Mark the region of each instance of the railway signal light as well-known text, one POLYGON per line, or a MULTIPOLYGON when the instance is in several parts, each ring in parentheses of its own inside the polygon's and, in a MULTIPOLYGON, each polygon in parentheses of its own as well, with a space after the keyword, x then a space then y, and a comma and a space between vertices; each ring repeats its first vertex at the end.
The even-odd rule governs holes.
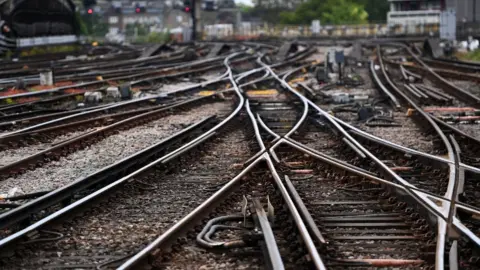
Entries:
POLYGON ((9 33, 11 30, 9 26, 7 25, 3 25, 2 30, 3 33, 9 33))
POLYGON ((145 13, 146 11, 145 7, 141 6, 138 6, 138 4, 135 8, 135 13, 145 13))
POLYGON ((192 21, 192 40, 195 40, 196 22, 195 9, 195 1, 197 0, 183 0, 183 11, 190 14, 192 21))
POLYGON ((190 13, 192 10, 192 4, 190 0, 184 0, 183 5, 184 3, 184 6, 183 11, 187 13, 190 13))
POLYGON ((88 14, 93 14, 93 9, 91 8, 90 7, 87 11, 88 14))

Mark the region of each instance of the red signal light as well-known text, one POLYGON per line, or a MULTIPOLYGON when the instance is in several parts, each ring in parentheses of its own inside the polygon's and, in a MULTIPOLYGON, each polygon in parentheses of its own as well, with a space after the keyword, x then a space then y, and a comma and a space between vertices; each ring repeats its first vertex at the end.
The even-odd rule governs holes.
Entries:
POLYGON ((93 14, 93 8, 92 10, 91 8, 87 10, 88 15, 89 14, 93 14))
POLYGON ((10 31, 10 27, 8 25, 4 25, 2 28, 2 31, 5 33, 9 33, 10 31))
POLYGON ((188 6, 184 8, 185 12, 190 12, 190 6, 189 8, 188 6))
POLYGON ((138 7, 135 9, 136 13, 140 13, 140 11, 141 11, 139 7, 138 7))

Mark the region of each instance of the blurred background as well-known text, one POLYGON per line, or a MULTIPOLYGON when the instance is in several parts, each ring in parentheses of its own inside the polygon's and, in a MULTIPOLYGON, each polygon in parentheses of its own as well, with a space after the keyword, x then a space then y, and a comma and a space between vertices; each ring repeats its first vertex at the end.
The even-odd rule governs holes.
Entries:
MULTIPOLYGON (((469 51, 480 34, 480 0, 474 0, 226 0, 46 0, 0 0, 2 35, 0 40, 3 53, 14 47, 19 48, 45 44, 65 44, 78 41, 89 42, 103 42, 123 44, 171 42, 169 41, 185 42, 193 39, 204 40, 237 40, 256 39, 264 37, 273 38, 364 38, 418 36, 439 37, 443 39, 469 43, 462 46, 469 51)), ((69 50, 65 48, 56 50, 69 50)))

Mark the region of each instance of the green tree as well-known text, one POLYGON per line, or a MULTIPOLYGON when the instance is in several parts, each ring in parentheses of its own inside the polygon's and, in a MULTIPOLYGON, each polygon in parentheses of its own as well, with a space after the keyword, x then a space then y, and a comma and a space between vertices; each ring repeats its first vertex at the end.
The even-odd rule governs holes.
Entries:
POLYGON ((251 13, 254 8, 255 7, 246 4, 240 3, 236 4, 236 5, 240 10, 243 13, 251 13))
POLYGON ((81 21, 84 23, 83 30, 81 29, 82 32, 85 32, 92 36, 97 36, 95 37, 104 36, 108 31, 108 25, 105 21, 104 18, 99 15, 94 13, 95 14, 86 14, 81 17, 81 21))
POLYGON ((144 36, 148 35, 149 31, 148 26, 141 24, 137 22, 138 23, 132 24, 127 24, 126 27, 126 35, 129 36, 134 36, 135 32, 135 27, 137 30, 137 35, 140 36, 144 36))
POLYGON ((366 23, 368 18, 368 14, 362 5, 346 0, 328 0, 325 4, 324 10, 322 12, 322 18, 325 23, 334 24, 353 24, 366 23))
POLYGON ((170 41, 170 32, 163 32, 161 33, 153 32, 149 34, 147 38, 147 42, 152 43, 159 43, 166 42, 170 41))
POLYGON ((368 20, 371 22, 385 22, 387 18, 387 13, 389 10, 389 2, 386 0, 359 0, 358 2, 364 6, 368 14, 368 20))
POLYGON ((75 14, 75 19, 78 25, 80 32, 79 34, 83 35, 87 35, 89 34, 87 26, 84 20, 78 11, 76 11, 75 14))
POLYGON ((283 12, 280 14, 281 22, 287 24, 310 24, 312 20, 320 20, 322 24, 358 24, 367 22, 368 14, 365 10, 362 4, 359 4, 358 1, 348 0, 309 0, 303 3, 293 12, 283 12))
POLYGON ((285 8, 280 7, 276 7, 268 8, 260 6, 251 7, 245 6, 244 7, 240 6, 241 11, 242 13, 242 17, 244 20, 261 19, 261 21, 269 23, 278 23, 280 19, 280 13, 281 13, 288 10, 285 8))

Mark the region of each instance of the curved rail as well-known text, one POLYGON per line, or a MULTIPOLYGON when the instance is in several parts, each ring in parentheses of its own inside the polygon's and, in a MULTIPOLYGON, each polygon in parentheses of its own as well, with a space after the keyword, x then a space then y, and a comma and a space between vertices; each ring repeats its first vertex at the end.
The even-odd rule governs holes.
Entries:
MULTIPOLYGON (((181 228, 185 226, 199 215, 211 207, 219 197, 223 197, 225 192, 230 190, 237 184, 236 182, 248 171, 244 170, 242 173, 223 187, 188 215, 177 223, 161 236, 153 241, 149 245, 133 256, 117 269, 128 269, 133 267, 137 264, 156 248, 158 246, 166 241, 171 239, 172 235, 176 235, 181 228)), ((214 134, 216 130, 222 126, 239 113, 241 109, 245 104, 245 100, 238 88, 233 76, 231 69, 228 63, 230 59, 240 54, 239 52, 231 55, 224 60, 224 64, 227 68, 228 72, 228 76, 232 84, 239 99, 238 106, 232 114, 220 123, 210 130, 190 143, 174 151, 167 155, 161 160, 158 161, 163 163, 163 160, 168 160, 182 153, 194 144, 200 142, 214 134)), ((249 168, 253 167, 257 163, 252 163, 249 168)))
MULTIPOLYGON (((444 210, 438 210, 436 205, 427 199, 418 191, 411 189, 415 187, 403 179, 377 158, 366 149, 352 137, 327 113, 321 109, 315 104, 293 89, 289 85, 284 79, 280 79, 277 75, 273 76, 278 80, 288 89, 294 94, 304 99, 324 117, 331 123, 352 143, 378 165, 386 174, 391 176, 395 181, 406 187, 407 193, 421 205, 439 217, 444 226, 440 226, 441 232, 445 231, 446 227, 445 221, 448 215, 444 210)), ((437 267, 443 267, 443 253, 444 249, 440 249, 437 245, 437 250, 436 263, 437 267)), ((439 235, 442 239, 439 240, 440 245, 444 245, 444 241, 445 233, 439 235)), ((461 224, 456 227, 464 231, 465 227, 461 224)), ((454 224, 458 224, 458 219, 454 219, 454 224)))
MULTIPOLYGON (((244 98, 237 90, 236 92, 239 100, 236 109, 222 121, 198 137, 180 147, 175 150, 131 173, 94 192, 67 206, 23 229, 1 240, 0 241, 0 249, 15 242, 29 234, 29 233, 38 229, 85 204, 94 199, 105 194, 127 182, 134 177, 139 175, 161 163, 165 163, 182 153, 201 143, 212 136, 229 121, 239 113, 244 104, 244 98)), ((232 57, 239 55, 241 53, 235 53, 225 60, 225 64, 232 57)), ((231 73, 230 75, 231 80, 233 80, 231 73)))
MULTIPOLYGON (((239 184, 238 181, 252 168, 262 161, 266 161, 276 182, 277 186, 280 190, 295 221, 311 255, 315 264, 318 269, 325 269, 313 242, 306 229, 300 216, 281 181, 267 153, 263 153, 254 160, 237 176, 225 185, 211 197, 204 202, 188 215, 147 246, 147 247, 132 257, 117 269, 128 269, 133 267, 155 249, 162 245, 167 244, 173 240, 180 232, 195 220, 199 218, 201 214, 212 208, 215 203, 232 191, 235 186, 239 184)), ((250 109, 248 99, 245 103, 245 107, 254 127, 255 136, 261 149, 260 153, 265 152, 265 147, 261 139, 256 121, 250 109)), ((229 68, 229 77, 234 88, 238 95, 241 96, 241 90, 237 84, 229 68)), ((225 64, 228 65, 227 58, 225 64)))
POLYGON ((446 86, 446 90, 448 89, 450 94, 457 97, 466 103, 476 107, 480 107, 480 98, 458 87, 446 80, 438 74, 417 55, 411 51, 410 47, 400 43, 391 43, 391 45, 396 47, 400 47, 406 50, 419 64, 423 66, 434 79, 441 82, 442 84, 446 86))

